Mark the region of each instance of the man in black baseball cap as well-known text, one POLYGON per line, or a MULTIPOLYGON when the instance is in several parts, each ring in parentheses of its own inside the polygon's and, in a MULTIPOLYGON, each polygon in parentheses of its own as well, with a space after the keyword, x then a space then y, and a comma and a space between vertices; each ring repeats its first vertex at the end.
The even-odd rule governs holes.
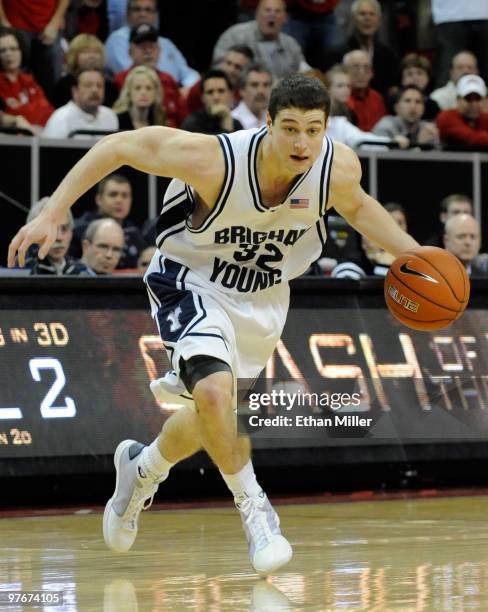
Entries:
POLYGON ((145 42, 158 42, 158 31, 150 24, 143 23, 133 27, 130 32, 130 43, 139 44, 145 42))

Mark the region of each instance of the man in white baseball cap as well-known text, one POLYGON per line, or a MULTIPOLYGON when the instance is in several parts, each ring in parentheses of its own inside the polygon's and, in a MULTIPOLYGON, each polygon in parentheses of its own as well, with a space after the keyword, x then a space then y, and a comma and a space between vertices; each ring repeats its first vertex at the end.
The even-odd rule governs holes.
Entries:
POLYGON ((457 83, 457 108, 441 112, 437 117, 437 125, 439 129, 441 140, 445 149, 488 151, 488 112, 483 112, 483 106, 486 100, 487 90, 484 80, 478 75, 469 74, 461 77, 457 83))

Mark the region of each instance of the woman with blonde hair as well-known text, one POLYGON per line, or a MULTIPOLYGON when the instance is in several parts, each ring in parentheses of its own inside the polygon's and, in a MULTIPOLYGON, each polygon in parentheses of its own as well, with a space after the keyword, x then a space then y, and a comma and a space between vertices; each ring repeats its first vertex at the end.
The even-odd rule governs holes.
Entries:
POLYGON ((151 68, 144 66, 137 66, 128 73, 118 99, 112 107, 117 114, 119 121, 119 127, 120 131, 135 129, 152 125, 165 125, 166 121, 165 113, 162 109, 163 96, 161 84, 157 73, 151 68))
POLYGON ((56 107, 63 106, 71 100, 72 95, 71 91, 72 87, 76 85, 76 74, 81 70, 90 68, 104 71, 105 81, 105 95, 103 105, 111 107, 118 96, 118 91, 115 85, 107 76, 105 69, 105 48, 103 44, 96 36, 84 33, 78 35, 71 40, 65 58, 65 75, 60 78, 55 85, 53 91, 52 100, 56 107))

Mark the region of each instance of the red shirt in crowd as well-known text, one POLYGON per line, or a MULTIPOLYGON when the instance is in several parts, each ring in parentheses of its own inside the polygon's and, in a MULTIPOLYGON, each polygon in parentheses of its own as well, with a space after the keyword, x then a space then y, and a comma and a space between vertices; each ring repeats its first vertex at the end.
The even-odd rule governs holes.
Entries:
POLYGON ((488 112, 482 113, 477 120, 471 124, 466 122, 465 118, 455 109, 441 112, 437 116, 436 121, 442 143, 446 145, 463 146, 475 148, 477 146, 484 148, 488 147, 488 112))
POLYGON ((6 113, 13 115, 20 115, 27 119, 31 124, 44 126, 54 109, 48 101, 43 91, 31 75, 26 73, 20 73, 16 81, 12 81, 7 77, 5 73, 0 72, 0 98, 3 109, 6 113))
POLYGON ((59 0, 2 0, 4 12, 9 22, 16 28, 32 32, 39 32, 43 31, 55 13, 59 0))
MULTIPOLYGON (((166 114, 166 124, 170 127, 178 127, 186 117, 188 113, 185 100, 181 95, 177 83, 171 75, 165 72, 156 70, 160 79, 161 84, 163 91, 163 109, 166 114)), ((118 72, 114 77, 114 83, 120 91, 130 70, 118 72)))
POLYGON ((373 127, 381 118, 387 114, 385 104, 383 98, 380 93, 369 87, 365 90, 359 90, 353 89, 351 95, 347 101, 347 106, 356 113, 358 121, 358 127, 364 131, 370 131, 373 127))

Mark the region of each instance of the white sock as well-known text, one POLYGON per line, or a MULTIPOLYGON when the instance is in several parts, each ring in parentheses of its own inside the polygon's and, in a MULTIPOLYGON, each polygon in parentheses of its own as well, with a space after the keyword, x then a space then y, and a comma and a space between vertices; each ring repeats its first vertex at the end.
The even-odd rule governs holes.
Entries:
POLYGON ((166 478, 171 468, 175 464, 168 461, 161 454, 158 447, 158 437, 150 445, 145 447, 141 453, 139 463, 144 470, 159 481, 166 478))
POLYGON ((236 499, 241 499, 245 497, 256 497, 262 490, 257 481, 253 466, 250 459, 239 472, 235 474, 224 474, 221 470, 220 472, 228 487, 236 499))

